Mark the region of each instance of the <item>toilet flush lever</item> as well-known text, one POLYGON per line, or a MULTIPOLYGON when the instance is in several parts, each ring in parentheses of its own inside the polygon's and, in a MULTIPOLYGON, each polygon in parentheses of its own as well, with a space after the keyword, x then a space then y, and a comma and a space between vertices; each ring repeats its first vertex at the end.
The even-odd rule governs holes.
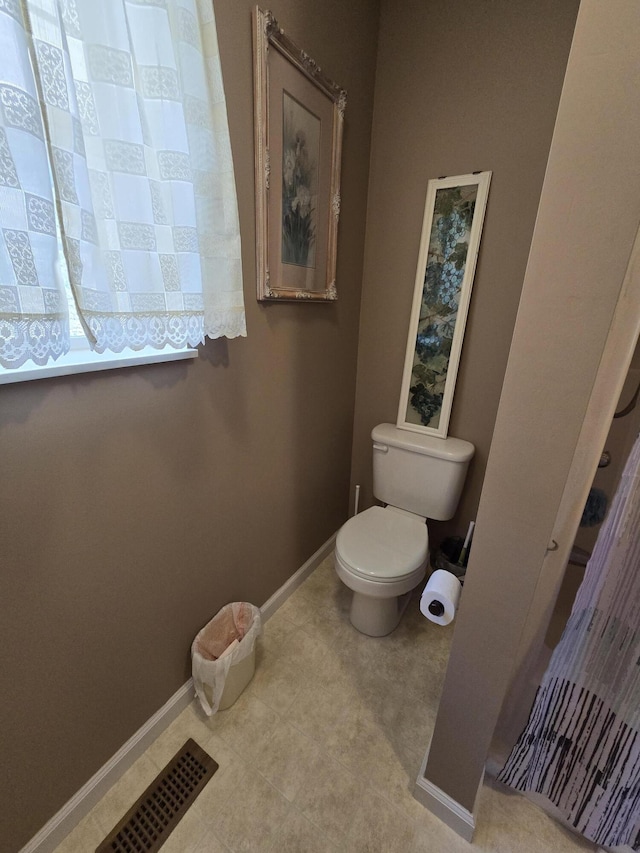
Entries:
POLYGON ((379 444, 374 442, 373 445, 373 449, 384 453, 387 453, 389 448, 385 445, 379 444))

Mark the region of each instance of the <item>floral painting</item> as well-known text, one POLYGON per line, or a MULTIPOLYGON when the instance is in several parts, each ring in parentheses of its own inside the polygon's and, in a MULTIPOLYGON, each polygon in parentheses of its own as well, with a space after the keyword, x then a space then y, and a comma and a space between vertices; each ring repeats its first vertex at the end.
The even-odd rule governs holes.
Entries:
POLYGON ((341 155, 347 92, 326 75, 308 53, 290 39, 271 12, 255 6, 253 15, 255 175, 256 238, 255 242, 257 299, 262 302, 295 302, 300 305, 319 302, 335 303, 338 298, 336 275, 340 206, 341 155))
POLYGON ((436 193, 426 263, 405 421, 435 428, 439 426, 441 412, 460 300, 469 249, 470 236, 478 192, 478 184, 438 189, 436 193))
POLYGON ((315 266, 317 223, 318 170, 320 139, 320 120, 285 91, 283 95, 282 229, 282 262, 311 268, 315 266))

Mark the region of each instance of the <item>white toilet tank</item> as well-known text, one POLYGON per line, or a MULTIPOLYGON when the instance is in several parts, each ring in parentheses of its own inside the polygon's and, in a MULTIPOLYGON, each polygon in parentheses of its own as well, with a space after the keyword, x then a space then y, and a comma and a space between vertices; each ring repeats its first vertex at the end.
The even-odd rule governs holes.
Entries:
POLYGON ((391 424, 381 424, 372 429, 373 449, 373 493, 380 501, 423 517, 438 520, 449 520, 455 513, 466 476, 468 465, 475 451, 473 444, 464 440, 455 438, 439 438, 398 428, 391 424))

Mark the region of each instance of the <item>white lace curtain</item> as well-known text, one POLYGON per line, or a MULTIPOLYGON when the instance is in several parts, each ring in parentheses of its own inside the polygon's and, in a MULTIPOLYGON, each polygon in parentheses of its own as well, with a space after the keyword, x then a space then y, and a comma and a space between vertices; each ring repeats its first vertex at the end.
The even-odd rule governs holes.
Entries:
POLYGON ((209 337, 245 335, 237 203, 212 0, 0 0, 0 364, 13 368, 30 359, 40 365, 68 350, 69 338, 64 281, 67 277, 88 339, 95 350, 194 345, 209 337))

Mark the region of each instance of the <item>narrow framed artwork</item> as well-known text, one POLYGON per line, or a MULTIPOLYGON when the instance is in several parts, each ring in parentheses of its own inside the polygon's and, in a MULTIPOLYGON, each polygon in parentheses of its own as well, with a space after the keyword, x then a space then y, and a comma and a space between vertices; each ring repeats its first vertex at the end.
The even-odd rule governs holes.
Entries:
POLYGON ((491 171, 430 180, 428 186, 397 422, 398 427, 444 438, 447 434, 464 334, 491 177, 491 171))
POLYGON ((285 35, 271 12, 256 7, 254 17, 254 76, 257 296, 260 301, 335 301, 337 297, 335 277, 340 206, 340 166, 346 92, 326 76, 314 61, 285 35))

